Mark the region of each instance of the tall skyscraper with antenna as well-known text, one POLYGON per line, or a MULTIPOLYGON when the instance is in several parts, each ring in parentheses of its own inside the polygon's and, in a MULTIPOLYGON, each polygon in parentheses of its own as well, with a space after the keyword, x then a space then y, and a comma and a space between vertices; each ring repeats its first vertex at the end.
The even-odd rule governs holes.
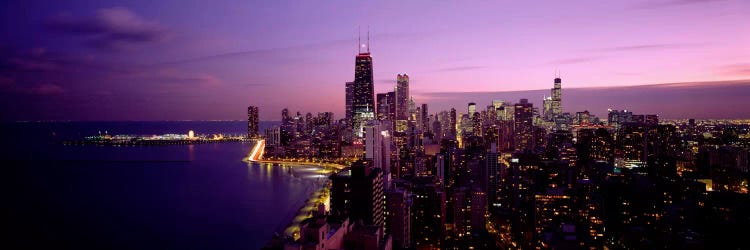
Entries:
POLYGON ((358 54, 355 59, 355 74, 352 91, 352 98, 351 103, 353 114, 352 128, 355 136, 361 138, 362 136, 364 126, 367 122, 374 119, 375 107, 374 92, 373 69, 372 58, 370 54, 369 31, 368 29, 367 39, 367 43, 365 44, 360 43, 358 47, 358 54))
POLYGON ((550 104, 553 118, 562 115, 562 107, 561 103, 562 103, 561 83, 561 79, 559 73, 557 73, 555 78, 554 81, 554 86, 551 90, 551 100, 550 104))

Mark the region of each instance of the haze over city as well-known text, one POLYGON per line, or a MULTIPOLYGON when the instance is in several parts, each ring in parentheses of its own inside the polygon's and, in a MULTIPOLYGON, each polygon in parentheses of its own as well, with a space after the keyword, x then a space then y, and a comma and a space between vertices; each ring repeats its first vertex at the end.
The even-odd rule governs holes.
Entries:
POLYGON ((514 102, 523 96, 538 103, 551 86, 556 70, 561 72, 564 88, 575 96, 563 105, 573 110, 585 109, 602 116, 608 107, 655 110, 665 118, 736 118, 750 113, 750 107, 741 105, 750 92, 750 34, 748 30, 750 2, 739 0, 670 0, 666 1, 620 1, 531 2, 500 1, 476 2, 471 4, 425 1, 352 2, 348 1, 273 1, 269 2, 141 1, 126 2, 114 1, 6 1, 0 4, 0 19, 5 24, 0 35, 0 119, 9 120, 242 120, 248 103, 261 107, 260 120, 278 120, 282 107, 305 112, 331 111, 343 115, 344 83, 352 79, 358 36, 365 40, 369 29, 376 92, 392 91, 397 73, 409 73, 414 100, 440 110, 463 106, 468 101, 486 102, 500 97, 514 102), (498 92, 532 90, 530 95, 498 92), (641 86, 666 83, 670 85, 641 86))

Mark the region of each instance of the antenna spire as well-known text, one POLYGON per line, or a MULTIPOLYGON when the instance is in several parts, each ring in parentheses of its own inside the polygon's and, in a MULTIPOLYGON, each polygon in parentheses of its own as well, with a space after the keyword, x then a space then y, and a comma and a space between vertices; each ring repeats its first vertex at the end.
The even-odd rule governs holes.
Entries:
POLYGON ((361 53, 361 49, 362 45, 361 40, 361 26, 358 26, 358 44, 357 42, 358 53, 361 53))
POLYGON ((367 53, 370 53, 370 29, 368 24, 367 37, 367 53))

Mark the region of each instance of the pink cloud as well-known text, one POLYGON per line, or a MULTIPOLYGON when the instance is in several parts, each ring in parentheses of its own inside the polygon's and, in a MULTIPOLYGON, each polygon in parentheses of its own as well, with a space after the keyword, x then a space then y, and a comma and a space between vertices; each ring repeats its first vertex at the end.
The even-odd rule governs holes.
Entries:
POLYGON ((61 86, 53 84, 43 84, 27 89, 23 89, 23 92, 25 92, 29 94, 38 95, 56 95, 64 93, 65 91, 61 86))
POLYGON ((737 64, 727 65, 720 68, 720 71, 724 74, 734 76, 750 76, 750 63, 741 63, 737 64))

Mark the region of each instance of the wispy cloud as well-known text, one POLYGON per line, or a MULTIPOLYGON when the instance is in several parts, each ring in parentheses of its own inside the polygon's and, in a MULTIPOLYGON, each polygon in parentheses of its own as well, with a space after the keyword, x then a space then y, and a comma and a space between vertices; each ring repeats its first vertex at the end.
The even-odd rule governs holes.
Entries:
POLYGON ((156 84, 165 85, 172 85, 172 87, 188 86, 211 87, 215 87, 221 85, 222 81, 217 77, 213 75, 203 73, 187 72, 175 69, 168 68, 151 71, 146 71, 141 74, 135 75, 135 78, 142 79, 142 80, 156 84))
POLYGON ((334 40, 318 43, 305 44, 292 46, 274 48, 254 49, 239 51, 209 55, 166 61, 155 64, 156 66, 163 65, 173 65, 221 59, 237 57, 260 56, 270 54, 296 50, 316 49, 319 48, 330 47, 344 45, 352 43, 353 40, 348 39, 346 40, 334 40))
POLYGON ((637 45, 619 46, 599 48, 593 50, 593 51, 606 52, 619 52, 640 51, 658 50, 673 49, 683 48, 690 47, 700 46, 703 44, 689 44, 665 43, 663 44, 643 44, 637 45))
POLYGON ((395 84, 397 83, 395 77, 394 78, 384 79, 376 79, 375 81, 376 83, 389 84, 395 84))
MULTIPOLYGON (((231 58, 249 57, 271 55, 285 52, 302 51, 327 48, 339 48, 343 46, 352 46, 353 49, 356 48, 357 40, 353 38, 349 39, 340 39, 325 41, 314 43, 303 44, 288 46, 283 46, 272 48, 261 48, 251 49, 208 55, 165 61, 154 65, 173 65, 190 63, 231 58)), ((377 39, 380 42, 388 40, 418 39, 428 37, 439 33, 442 31, 431 31, 411 33, 377 33, 372 36, 373 40, 377 39)))
POLYGON ((462 71, 466 71, 477 70, 487 68, 487 66, 458 66, 454 67, 449 67, 436 69, 435 72, 445 72, 462 71))
POLYGON ((56 95, 64 93, 65 91, 61 86, 54 84, 40 84, 40 85, 30 88, 26 89, 22 89, 22 91, 29 94, 38 95, 56 95))
POLYGON ((28 87, 16 85, 14 79, 6 78, 11 80, 7 81, 0 82, 0 92, 6 93, 10 93, 26 95, 37 95, 42 96, 57 95, 62 94, 66 92, 62 86, 55 84, 46 83, 42 84, 38 84, 33 86, 28 87))
POLYGON ((245 88, 259 87, 264 86, 268 86, 268 84, 262 83, 250 83, 248 84, 242 84, 241 86, 245 88))
POLYGON ((634 5, 633 8, 638 9, 646 9, 661 8, 681 6, 687 5, 700 4, 719 2, 726 1, 724 0, 650 0, 634 5))
POLYGON ((732 64, 719 67, 718 71, 723 74, 727 75, 738 76, 750 76, 750 63, 740 63, 738 64, 732 64))
POLYGON ((111 50, 119 50, 133 45, 150 43, 162 41, 167 37, 168 33, 167 29, 157 22, 144 19, 126 8, 120 7, 99 9, 94 16, 81 18, 68 16, 59 16, 52 18, 46 22, 46 26, 51 30, 67 34, 84 37, 87 45, 95 48, 111 50))
POLYGON ((605 57, 593 56, 587 56, 583 57, 565 58, 564 59, 554 60, 547 63, 547 64, 552 65, 564 65, 577 64, 590 62, 600 60, 604 58, 605 57))

